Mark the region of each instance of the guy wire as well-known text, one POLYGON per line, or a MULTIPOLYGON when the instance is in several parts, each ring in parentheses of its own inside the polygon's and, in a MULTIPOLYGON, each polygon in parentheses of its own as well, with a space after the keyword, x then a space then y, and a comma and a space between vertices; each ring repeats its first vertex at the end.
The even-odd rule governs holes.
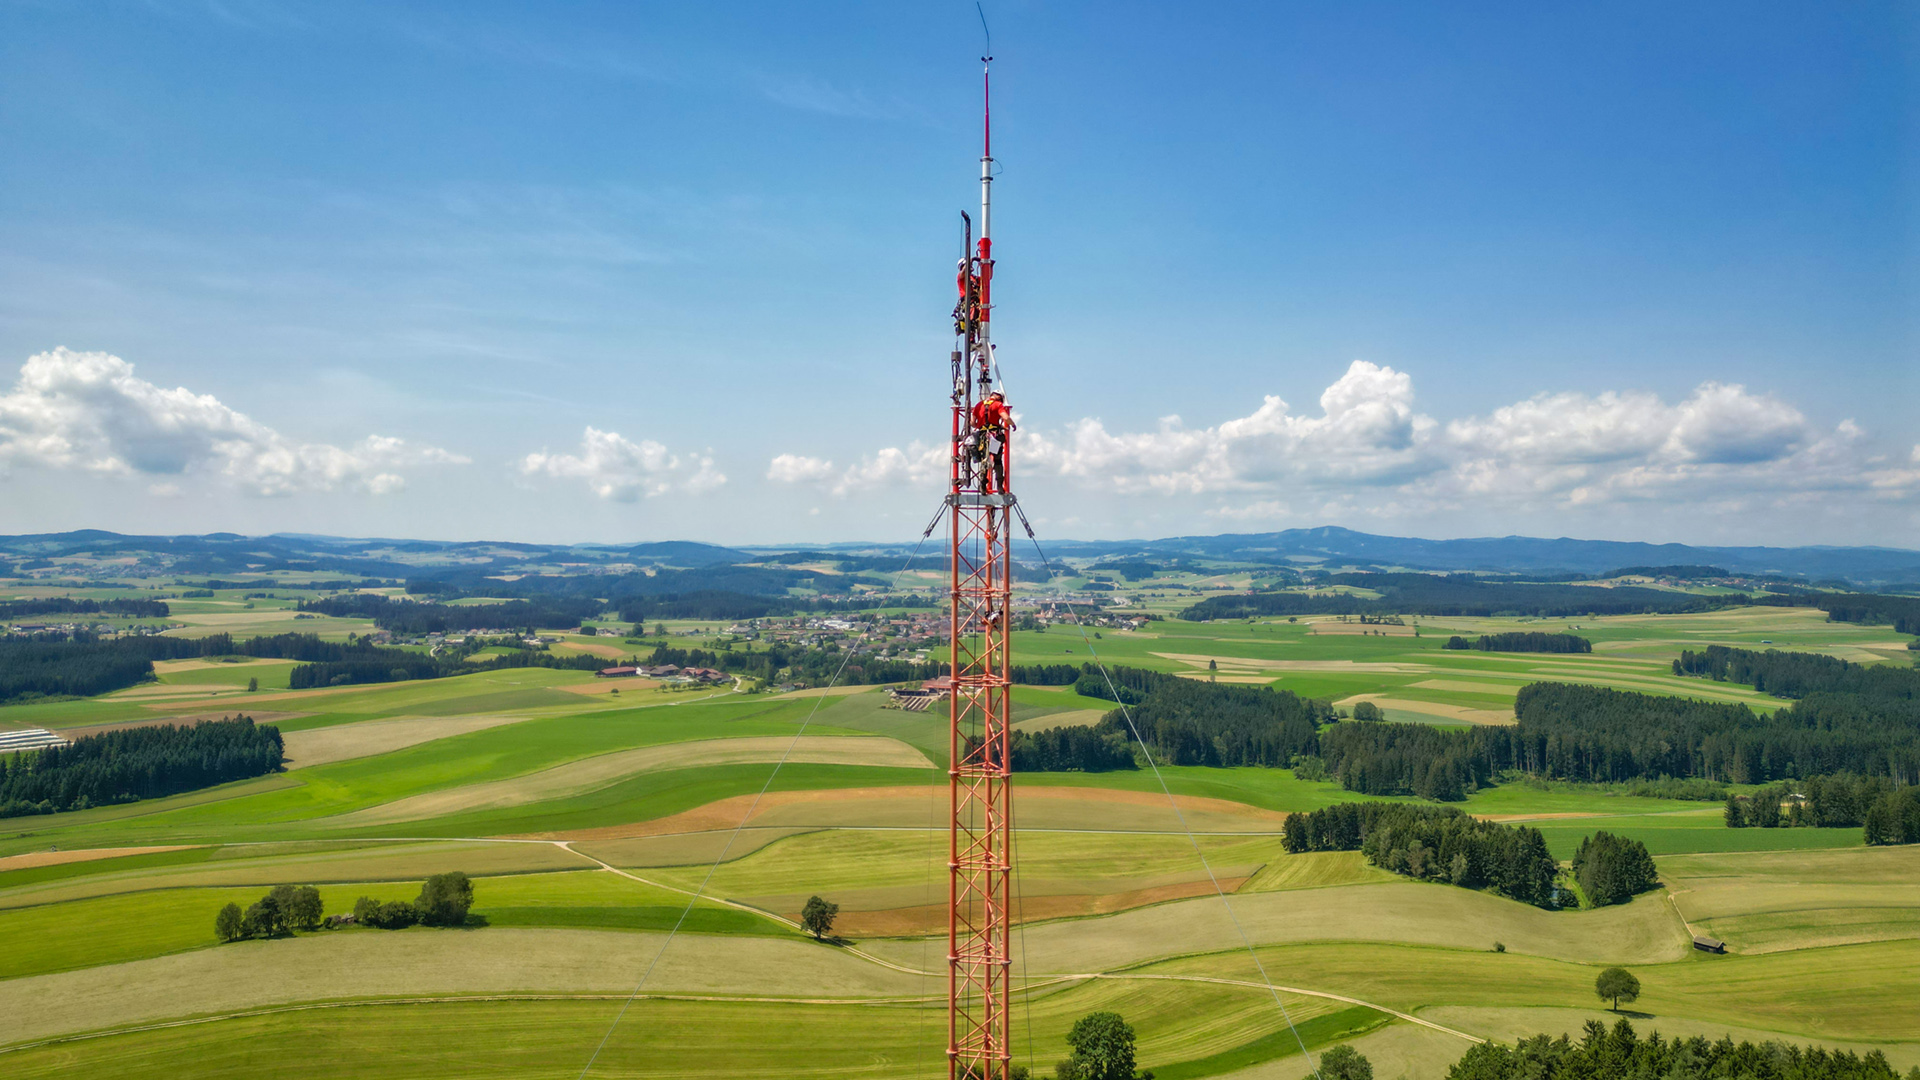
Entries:
MULTIPOLYGON (((1288 1026, 1316 1078, 1320 1076, 1319 1068, 1292 1019, 1279 992, 1272 983, 1266 969, 1212 868, 1159 768, 1157 762, 1134 722, 1127 704, 1122 700, 1110 673, 1101 660, 1076 612, 1074 623, 1136 742, 1139 746, 1209 879, 1216 894, 1221 901, 1236 931, 1288 1026)), ((1053 572, 1051 564, 1024 513, 1016 504, 1022 524, 1050 576, 1053 572)), ((1073 611, 1073 600, 1067 599, 1068 610, 1073 611)))
MULTIPOLYGON (((766 780, 729 836, 726 843, 689 899, 660 948, 623 1004, 579 1074, 579 1080, 584 1080, 628 1011, 639 995, 693 908, 704 896, 706 888, 744 829, 821 706, 828 698, 824 692, 815 702, 766 780)), ((904 573, 916 558, 945 510, 937 514, 898 573, 904 573)), ((832 690, 853 656, 854 650, 849 647, 824 690, 832 690)))

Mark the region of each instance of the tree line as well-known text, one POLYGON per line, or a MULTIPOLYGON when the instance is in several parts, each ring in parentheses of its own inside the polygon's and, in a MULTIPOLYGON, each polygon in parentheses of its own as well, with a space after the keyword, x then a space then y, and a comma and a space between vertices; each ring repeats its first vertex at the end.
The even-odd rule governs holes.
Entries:
POLYGON ((1883 776, 1860 776, 1843 773, 1829 776, 1814 776, 1801 781, 1784 781, 1762 787, 1747 795, 1730 794, 1725 797, 1724 822, 1731 828, 1818 827, 1863 827, 1874 804, 1896 791, 1890 779, 1883 776))
POLYGON ((0 620, 54 614, 108 614, 134 618, 167 618, 170 614, 170 607, 165 601, 134 598, 116 598, 104 600, 64 597, 45 598, 0 602, 0 620))
POLYGON ((655 648, 646 662, 651 666, 705 667, 771 681, 783 679, 822 686, 838 672, 841 685, 874 685, 927 680, 947 673, 947 664, 938 662, 920 663, 857 655, 849 659, 840 647, 808 648, 774 644, 762 649, 729 650, 683 649, 660 645, 655 648))
POLYGON ((1289 852, 1360 850, 1370 864, 1409 877, 1475 889, 1486 888, 1513 899, 1548 909, 1559 907, 1558 890, 1554 883, 1559 870, 1539 830, 1524 826, 1509 826, 1477 818, 1453 808, 1410 804, 1363 801, 1340 803, 1314 811, 1289 815, 1283 828, 1282 845, 1289 852))
POLYGON ((1198 621, 1284 615, 1390 613, 1442 616, 1559 616, 1693 612, 1746 601, 1742 598, 1707 597, 1634 586, 1606 588, 1555 583, 1493 582, 1468 574, 1362 573, 1327 575, 1311 581, 1316 587, 1346 585, 1381 593, 1377 599, 1351 595, 1278 591, 1210 597, 1180 612, 1180 618, 1198 621))
POLYGON ((1450 650, 1476 649, 1480 651, 1551 653, 1591 653, 1592 647, 1590 640, 1572 634, 1535 632, 1508 632, 1480 636, 1475 642, 1460 636, 1451 636, 1442 648, 1450 650))
MULTIPOLYGON (((1833 1050, 1774 1041, 1735 1043, 1728 1035, 1712 1042, 1704 1037, 1663 1039, 1657 1032, 1642 1040, 1623 1016, 1610 1031, 1599 1021, 1587 1021, 1581 1040, 1537 1034, 1510 1046, 1489 1040, 1471 1047, 1448 1071, 1448 1080, 1637 1080, 1648 1077, 1694 1080, 1737 1077, 1741 1080, 1902 1080, 1879 1049, 1860 1055, 1850 1050, 1833 1050)), ((1906 1074, 1906 1080, 1920 1080, 1920 1066, 1906 1074)))
POLYGON ((0 817, 53 813, 160 797, 278 771, 283 759, 283 741, 277 727, 255 724, 249 716, 183 726, 169 724, 122 729, 81 737, 69 745, 22 751, 0 756, 0 817))

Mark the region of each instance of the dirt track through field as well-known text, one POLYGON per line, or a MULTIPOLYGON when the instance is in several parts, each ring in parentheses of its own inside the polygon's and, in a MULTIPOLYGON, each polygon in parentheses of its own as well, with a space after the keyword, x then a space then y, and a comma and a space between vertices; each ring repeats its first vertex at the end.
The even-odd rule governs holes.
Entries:
POLYGON ((933 764, 919 751, 898 740, 869 736, 769 736, 684 742, 626 750, 575 761, 523 776, 429 792, 328 819, 333 824, 356 827, 516 806, 560 798, 605 787, 639 772, 713 765, 774 762, 881 766, 930 769, 933 764))

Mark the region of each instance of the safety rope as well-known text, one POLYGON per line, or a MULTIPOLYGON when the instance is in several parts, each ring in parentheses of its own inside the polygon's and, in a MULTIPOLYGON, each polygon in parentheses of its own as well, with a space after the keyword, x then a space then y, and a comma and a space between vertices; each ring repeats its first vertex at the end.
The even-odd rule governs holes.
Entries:
MULTIPOLYGON (((1207 875, 1214 891, 1222 903, 1236 932, 1294 1037, 1314 1076, 1320 1077, 1319 1068, 1293 1021, 1279 991, 1272 982, 1258 953, 1236 912, 1164 777, 1152 752, 1142 736, 1104 663, 1100 658, 1078 615, 1074 612, 1074 624, 1101 674, 1135 741, 1139 746, 1181 827, 1207 875)), ((1053 573, 1052 565, 1024 512, 1016 502, 1015 509, 1028 536, 1050 577, 1053 573)), ((1073 613, 1074 601, 1068 597, 1068 612, 1073 613)))
MULTIPOLYGON (((710 866, 637 984, 628 996, 579 1074, 579 1080, 584 1080, 634 1002, 638 998, 667 949, 673 942, 693 908, 704 896, 706 888, 771 787, 780 770, 788 760, 831 690, 844 672, 854 653, 854 649, 848 648, 834 673, 758 792, 729 836, 719 855, 710 866)), ((897 573, 904 573, 911 566, 946 510, 944 505, 929 524, 912 552, 897 573)))

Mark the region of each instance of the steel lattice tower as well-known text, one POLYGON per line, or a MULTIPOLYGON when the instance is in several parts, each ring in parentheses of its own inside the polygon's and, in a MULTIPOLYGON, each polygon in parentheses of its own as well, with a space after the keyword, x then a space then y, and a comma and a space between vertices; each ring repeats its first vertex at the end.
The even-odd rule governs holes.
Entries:
POLYGON ((955 311, 956 348, 952 354, 952 431, 948 512, 950 524, 950 834, 948 1059, 951 1080, 1005 1080, 1011 1068, 1010 1032, 1012 817, 1009 740, 1011 562, 1009 544, 1013 497, 1009 490, 1010 446, 1002 446, 998 466, 990 457, 989 433, 979 427, 977 408, 994 388, 996 369, 989 332, 992 306, 990 83, 983 73, 985 100, 979 241, 968 235, 958 274, 960 301, 955 311))

